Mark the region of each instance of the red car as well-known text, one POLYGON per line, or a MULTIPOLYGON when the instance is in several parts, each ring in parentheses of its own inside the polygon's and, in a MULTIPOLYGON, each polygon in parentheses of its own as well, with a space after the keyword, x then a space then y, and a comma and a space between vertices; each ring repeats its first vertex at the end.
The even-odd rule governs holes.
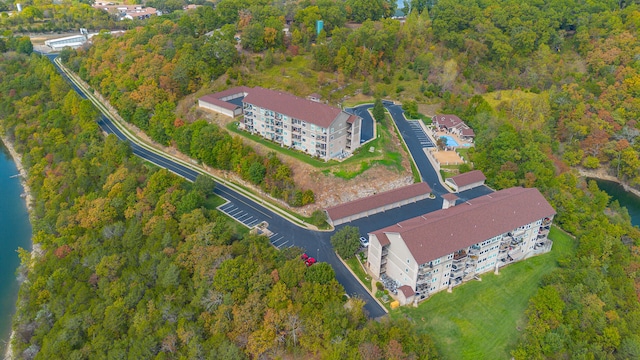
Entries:
POLYGON ((312 257, 308 257, 308 258, 305 262, 306 265, 309 266, 310 266, 316 263, 317 261, 316 259, 312 257))
POLYGON ((301 256, 301 259, 306 262, 309 258, 309 256, 305 253, 304 252, 301 256))

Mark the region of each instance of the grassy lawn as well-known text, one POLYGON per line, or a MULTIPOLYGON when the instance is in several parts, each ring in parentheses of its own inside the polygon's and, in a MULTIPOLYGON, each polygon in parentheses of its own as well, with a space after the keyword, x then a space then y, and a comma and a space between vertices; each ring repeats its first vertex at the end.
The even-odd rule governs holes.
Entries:
POLYGON ((542 278, 557 268, 559 260, 574 252, 574 242, 567 234, 553 227, 549 236, 554 242, 552 252, 501 268, 500 275, 489 273, 482 276, 482 282, 472 281, 453 289, 453 293, 441 292, 421 304, 418 308, 404 307, 390 314, 394 317, 407 317, 413 320, 421 331, 428 333, 433 339, 443 359, 511 359, 510 352, 515 346, 520 335, 518 328, 523 328, 525 324, 524 312, 530 298, 537 290, 542 278))
POLYGON ((362 267, 359 262, 357 255, 345 261, 350 268, 367 288, 371 292, 371 277, 367 275, 362 267))
POLYGON ((508 103, 514 100, 521 99, 532 99, 540 95, 537 94, 520 90, 500 90, 484 94, 483 97, 491 106, 494 110, 503 102, 508 103))
POLYGON ((213 194, 208 196, 204 203, 204 206, 206 209, 213 210, 215 209, 226 202, 227 201, 219 196, 213 194))

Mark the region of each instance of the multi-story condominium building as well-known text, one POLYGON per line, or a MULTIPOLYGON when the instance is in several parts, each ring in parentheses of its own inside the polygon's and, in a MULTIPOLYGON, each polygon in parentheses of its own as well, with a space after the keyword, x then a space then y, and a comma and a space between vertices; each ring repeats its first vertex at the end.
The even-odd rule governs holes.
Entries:
POLYGON ((227 114, 234 114, 233 105, 222 103, 243 97, 241 101, 243 118, 240 125, 244 129, 285 146, 300 150, 324 160, 345 158, 350 155, 360 146, 361 118, 322 103, 297 97, 287 93, 257 87, 251 88, 239 87, 237 91, 230 89, 217 94, 213 94, 200 98, 200 106, 212 110, 227 114))
POLYGON ((481 274, 490 271, 498 271, 499 267, 551 250, 552 242, 547 238, 555 211, 536 188, 517 188, 498 191, 451 207, 426 214, 373 232, 369 234, 370 243, 368 249, 368 269, 373 276, 398 289, 398 298, 402 304, 420 301, 439 291, 452 288, 481 274))

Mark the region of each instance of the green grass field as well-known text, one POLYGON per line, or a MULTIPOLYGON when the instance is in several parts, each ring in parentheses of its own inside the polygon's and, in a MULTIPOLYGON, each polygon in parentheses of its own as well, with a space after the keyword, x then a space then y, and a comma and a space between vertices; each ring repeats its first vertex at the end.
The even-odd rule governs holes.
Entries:
POLYGON ((558 259, 565 257, 574 250, 574 240, 556 227, 551 229, 550 238, 554 241, 553 248, 550 253, 528 259, 501 269, 500 274, 495 276, 492 272, 482 276, 482 281, 471 281, 454 289, 452 293, 441 292, 421 304, 418 308, 404 307, 391 313, 391 317, 408 317, 418 326, 419 330, 428 333, 433 339, 443 359, 511 359, 510 352, 515 346, 526 321, 524 314, 530 298, 537 290, 542 278, 558 267, 558 259))
POLYGON ((491 106, 493 109, 497 109, 498 106, 502 103, 508 103, 514 100, 521 99, 532 99, 540 95, 537 94, 520 90, 499 90, 493 92, 484 94, 483 97, 491 106))

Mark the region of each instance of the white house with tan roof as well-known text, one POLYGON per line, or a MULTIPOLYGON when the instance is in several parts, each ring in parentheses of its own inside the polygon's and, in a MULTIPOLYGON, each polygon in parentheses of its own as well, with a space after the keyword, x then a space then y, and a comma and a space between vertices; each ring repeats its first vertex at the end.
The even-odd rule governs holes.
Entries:
POLYGON ((300 150, 324 160, 347 157, 360 146, 361 123, 362 119, 358 116, 347 113, 340 109, 318 102, 298 97, 284 92, 257 87, 251 88, 240 87, 227 90, 223 92, 204 96, 199 99, 199 106, 231 116, 237 116, 239 110, 236 104, 228 105, 229 101, 223 98, 242 97, 242 110, 243 117, 240 126, 245 130, 285 146, 300 150))
POLYGON ((430 213, 369 233, 367 270, 376 278, 386 277, 396 281, 398 288, 408 285, 415 294, 412 298, 405 287, 401 298, 405 304, 420 301, 439 291, 452 288, 485 272, 497 270, 501 266, 552 250, 552 242, 547 237, 556 212, 537 189, 516 187, 498 191, 455 206, 430 213))

